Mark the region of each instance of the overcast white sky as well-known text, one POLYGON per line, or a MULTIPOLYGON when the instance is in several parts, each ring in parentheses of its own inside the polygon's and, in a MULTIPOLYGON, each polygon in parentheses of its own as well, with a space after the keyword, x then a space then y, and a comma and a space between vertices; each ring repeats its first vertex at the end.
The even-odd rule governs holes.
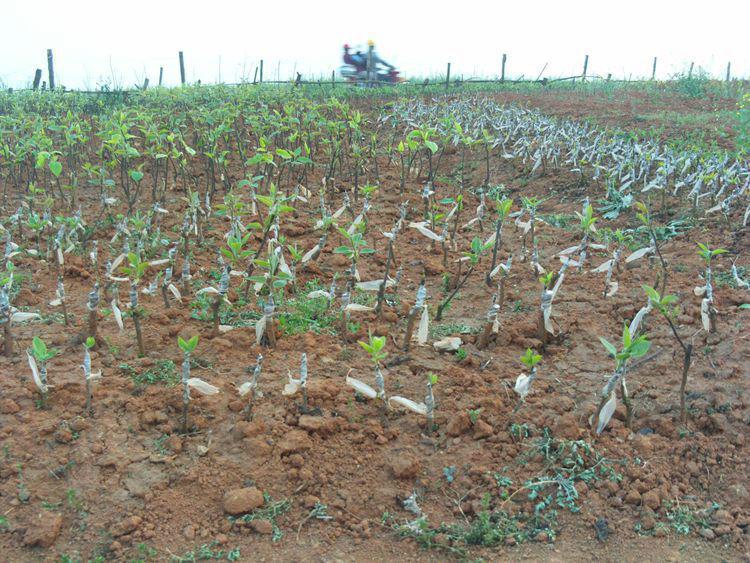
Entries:
POLYGON ((589 73, 619 77, 650 76, 653 56, 659 56, 657 76, 666 78, 687 68, 691 60, 715 76, 724 76, 727 60, 732 62, 732 76, 750 77, 750 51, 747 46, 747 26, 750 19, 750 4, 747 0, 679 1, 495 1, 462 0, 453 2, 404 0, 361 2, 287 0, 272 2, 212 0, 127 0, 121 3, 98 0, 1 0, 0 13, 0 83, 14 88, 29 85, 36 67, 43 68, 46 80, 46 48, 55 50, 56 83, 72 88, 92 88, 115 81, 128 88, 148 75, 153 85, 158 79, 159 66, 164 66, 165 85, 179 84, 177 51, 184 50, 189 80, 237 82, 244 76, 251 80, 259 59, 265 59, 265 79, 289 79, 297 69, 305 76, 328 75, 339 66, 342 43, 361 44, 374 38, 381 56, 399 67, 407 77, 444 74, 446 62, 452 62, 452 74, 467 77, 498 76, 502 52, 508 53, 507 76, 535 78, 547 62, 545 76, 563 76, 580 73, 585 53, 590 54, 589 73))

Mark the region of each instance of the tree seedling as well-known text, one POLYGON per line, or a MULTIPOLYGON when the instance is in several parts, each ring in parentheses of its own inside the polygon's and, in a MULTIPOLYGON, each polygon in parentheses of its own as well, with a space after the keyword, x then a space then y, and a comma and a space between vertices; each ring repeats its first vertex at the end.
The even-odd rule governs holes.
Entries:
POLYGON ((619 383, 623 403, 626 407, 626 426, 631 427, 633 411, 625 380, 629 361, 643 356, 647 353, 650 347, 650 343, 645 335, 632 336, 629 326, 625 323, 622 338, 622 347, 619 352, 613 343, 600 336, 600 341, 611 357, 615 358, 615 371, 604 387, 601 394, 602 398, 598 410, 598 421, 596 431, 598 435, 604 430, 615 411, 616 405, 616 388, 619 383))
POLYGON ((93 413, 92 401, 93 397, 92 386, 92 381, 101 377, 101 372, 91 372, 91 361, 90 350, 96 346, 96 341, 94 337, 89 336, 84 343, 84 360, 82 366, 84 374, 85 382, 86 401, 85 406, 85 411, 90 417, 93 413))
POLYGON ((533 351, 530 347, 526 351, 520 359, 521 363, 528 369, 528 374, 523 373, 518 376, 515 383, 514 390, 519 396, 519 402, 513 411, 517 411, 521 406, 531 389, 532 384, 537 375, 537 364, 541 361, 542 356, 533 351))
POLYGON ((681 337, 675 326, 675 320, 678 314, 677 297, 673 295, 660 296, 656 290, 650 286, 644 285, 643 288, 647 295, 650 299, 652 304, 667 322, 674 337, 680 346, 683 352, 683 356, 682 375, 680 387, 680 419, 683 424, 687 421, 686 390, 693 349, 693 343, 687 341, 681 337))
POLYGON ((715 324, 717 311, 714 306, 711 263, 714 257, 729 252, 725 249, 711 249, 706 245, 697 242, 699 249, 698 253, 703 259, 705 263, 705 269, 704 276, 705 285, 695 289, 696 295, 703 297, 701 304, 701 311, 702 323, 705 331, 709 333, 714 333, 716 329, 715 324))
POLYGON ((41 395, 40 403, 42 408, 46 408, 47 399, 49 388, 47 374, 47 363, 59 353, 56 349, 48 348, 45 342, 40 337, 33 337, 31 350, 27 350, 27 356, 33 379, 41 395))
POLYGON ((213 395, 218 393, 219 389, 199 378, 191 377, 190 373, 191 367, 191 354, 196 349, 199 339, 198 335, 194 335, 187 341, 180 337, 177 339, 179 348, 183 351, 182 375, 183 407, 181 421, 181 432, 185 435, 188 431, 188 415, 190 399, 190 387, 205 395, 213 395))

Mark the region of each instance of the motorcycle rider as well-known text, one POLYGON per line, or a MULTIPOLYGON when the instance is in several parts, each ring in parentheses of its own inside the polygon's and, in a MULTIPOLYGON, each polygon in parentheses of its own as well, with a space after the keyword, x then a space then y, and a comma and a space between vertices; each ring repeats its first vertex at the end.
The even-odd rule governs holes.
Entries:
POLYGON ((356 72, 362 72, 366 71, 367 63, 366 58, 362 52, 358 51, 352 55, 350 52, 350 47, 347 43, 343 46, 344 50, 343 60, 345 64, 350 65, 355 67, 356 72))
POLYGON ((381 65, 385 67, 390 71, 395 70, 395 66, 394 66, 380 58, 375 51, 375 46, 374 42, 371 38, 368 42, 368 57, 372 62, 373 70, 378 71, 378 65, 381 65))

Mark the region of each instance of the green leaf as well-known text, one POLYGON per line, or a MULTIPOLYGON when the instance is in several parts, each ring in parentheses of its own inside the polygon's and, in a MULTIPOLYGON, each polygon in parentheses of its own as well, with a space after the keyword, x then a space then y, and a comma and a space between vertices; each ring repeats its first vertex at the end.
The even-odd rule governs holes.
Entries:
POLYGON ((38 337, 34 337, 32 343, 32 350, 33 354, 37 359, 42 361, 46 358, 47 354, 47 347, 45 343, 38 337))
POLYGON ((62 171, 62 165, 63 164, 58 161, 54 160, 49 162, 49 168, 52 173, 55 177, 59 177, 62 171))
POLYGON ((433 154, 437 152, 438 148, 438 145, 432 141, 425 141, 424 143, 425 145, 433 154))
POLYGON ((141 181, 144 175, 144 173, 138 170, 129 170, 129 175, 133 181, 137 182, 141 181))
POLYGON ((643 337, 639 337, 630 347, 629 352, 630 357, 635 358, 641 357, 647 353, 650 347, 650 342, 643 337))
POLYGON ((614 356, 613 357, 617 355, 617 350, 614 345, 604 338, 603 337, 599 337, 600 341, 610 355, 614 356))
POLYGON ((739 309, 750 309, 750 303, 744 303, 738 306, 739 309))
POLYGON ((658 303, 661 302, 661 299, 658 292, 652 287, 647 285, 643 285, 642 287, 644 291, 645 291, 647 295, 654 303, 658 303))
POLYGON ((95 343, 95 338, 91 336, 87 337, 87 338, 85 342, 85 346, 90 349, 93 348, 96 342, 95 343))
POLYGON ((187 344, 188 344, 189 351, 191 351, 191 352, 196 348, 198 343, 199 337, 198 335, 193 335, 195 336, 191 337, 187 344))

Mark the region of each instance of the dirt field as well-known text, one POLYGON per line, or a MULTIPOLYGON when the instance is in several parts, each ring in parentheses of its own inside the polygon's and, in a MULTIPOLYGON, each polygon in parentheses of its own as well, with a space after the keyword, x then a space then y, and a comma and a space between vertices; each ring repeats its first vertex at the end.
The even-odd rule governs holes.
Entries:
MULTIPOLYGON (((604 274, 589 272, 612 254, 592 249, 586 269, 569 272, 553 307, 557 335, 544 347, 538 335, 539 281, 522 252, 522 231, 508 220, 498 256, 514 255, 497 335, 484 350, 475 346, 496 286, 485 285, 486 255, 439 322, 433 318, 447 283, 455 282, 456 261, 474 236, 488 238, 493 221, 459 230, 446 268, 441 247, 407 226, 399 233, 394 258, 403 273, 381 321, 374 312, 353 312, 346 343, 323 307, 302 306, 310 289, 328 289, 334 274, 346 270, 349 259, 332 251, 346 241, 334 231, 319 258, 299 270, 284 307, 298 316, 276 320, 276 347, 256 346, 257 302, 241 305, 241 279, 232 276, 222 323, 236 328, 216 334, 197 290, 216 283, 216 250, 224 245, 228 219, 214 214, 204 221, 204 241, 193 245, 192 281, 166 309, 160 293, 141 297, 146 357, 139 357, 131 318, 120 332, 110 309, 99 312, 99 346, 91 352, 93 369, 104 373, 94 387, 92 417, 86 414, 80 333, 87 329, 86 296, 115 252, 106 245, 115 232, 112 225, 97 227, 101 272, 94 271, 85 251, 67 253, 63 269, 69 327, 49 302, 55 298, 56 264, 23 253, 12 260, 23 279, 14 306, 41 314, 43 320, 15 325, 16 355, 0 359, 0 559, 7 561, 154 561, 216 559, 249 561, 428 560, 740 561, 749 559, 750 503, 747 435, 750 422, 750 310, 738 308, 750 300, 750 292, 732 283, 731 260, 750 269, 750 238, 738 215, 706 219, 675 200, 654 218, 659 225, 682 219, 689 227, 663 242, 660 250, 669 267, 668 292, 679 298, 679 332, 693 337, 694 352, 688 387, 688 422, 678 420, 682 355, 665 321, 653 312, 644 323, 652 349, 627 375, 635 413, 629 429, 621 401, 607 429, 598 436, 588 421, 597 411, 600 389, 615 367, 598 337, 615 342, 646 299, 641 286, 655 284, 659 263, 645 258, 618 273, 619 292, 604 298, 604 274), (374 385, 373 363, 357 342, 370 334, 387 336, 383 371, 387 392, 422 401, 427 373, 435 373, 435 430, 419 415, 364 399, 345 384, 347 374, 374 385), (701 329, 701 299, 693 294, 703 268, 695 242, 730 251, 714 261, 717 331, 709 335, 701 329), (180 433, 182 355, 175 340, 200 334, 190 373, 221 389, 215 396, 192 392, 189 433, 180 433), (402 351, 407 317, 424 273, 432 319, 429 343, 402 351), (49 362, 50 393, 42 409, 25 353, 35 335, 61 352, 49 362), (527 347, 543 355, 532 391, 521 404, 513 389, 527 347), (282 395, 288 374, 298 375, 302 351, 309 359, 308 412, 303 411, 301 395, 282 395), (265 358, 251 417, 236 388, 247 379, 260 352, 265 358), (449 335, 461 337, 460 352, 438 352, 431 343, 449 335), (416 517, 403 503, 414 494, 424 520, 410 528, 416 517), (310 330, 309 318, 317 318, 319 333, 310 330)), ((541 198, 536 229, 540 263, 549 270, 559 269, 558 251, 578 244, 581 201, 589 195, 596 216, 603 190, 562 169, 534 172, 513 159, 492 158, 491 185, 503 184, 517 211, 522 196, 541 198)), ((544 112, 627 128, 663 125, 660 111, 690 112, 694 102, 613 100, 565 95, 497 95, 500 100, 542 108, 544 112)), ((379 155, 380 187, 373 196, 364 239, 376 251, 357 265, 362 280, 382 279, 386 262, 386 237, 406 199, 411 222, 421 220, 423 178, 409 177, 402 197, 398 163, 379 155)), ((311 202, 282 217, 279 233, 306 253, 321 237, 315 228, 317 193, 324 171, 316 166, 307 179, 311 202)), ((166 192, 160 230, 176 242, 186 206, 177 184, 166 192)), ((436 198, 454 195, 460 152, 446 149, 435 183, 436 198)), ((637 225, 633 209, 596 226, 627 229, 637 225)), ((93 224, 99 195, 80 190, 84 216, 93 224)), ((469 164, 469 186, 482 184, 485 166, 479 157, 469 164)), ((465 191, 466 222, 479 202, 475 191, 465 191)), ((663 136, 680 135, 684 129, 673 120, 664 126, 663 136)), ((360 200, 338 223, 346 229, 361 206, 360 200)), ((18 194, 11 193, 2 222, 16 210, 18 194)), ((192 175, 204 186, 206 169, 193 163, 192 175)), ((328 193, 333 211, 341 205, 342 192, 328 193)), ((729 111, 727 101, 694 106, 729 111)), ((228 169, 236 179, 243 175, 234 159, 228 169)), ((336 185, 351 188, 351 178, 340 178, 336 185)), ((120 300, 127 302, 127 284, 121 285, 120 300)), ((154 173, 147 162, 144 182, 154 173)), ((262 241, 254 232, 251 248, 262 241)), ((219 186, 214 204, 225 194, 219 186)))

